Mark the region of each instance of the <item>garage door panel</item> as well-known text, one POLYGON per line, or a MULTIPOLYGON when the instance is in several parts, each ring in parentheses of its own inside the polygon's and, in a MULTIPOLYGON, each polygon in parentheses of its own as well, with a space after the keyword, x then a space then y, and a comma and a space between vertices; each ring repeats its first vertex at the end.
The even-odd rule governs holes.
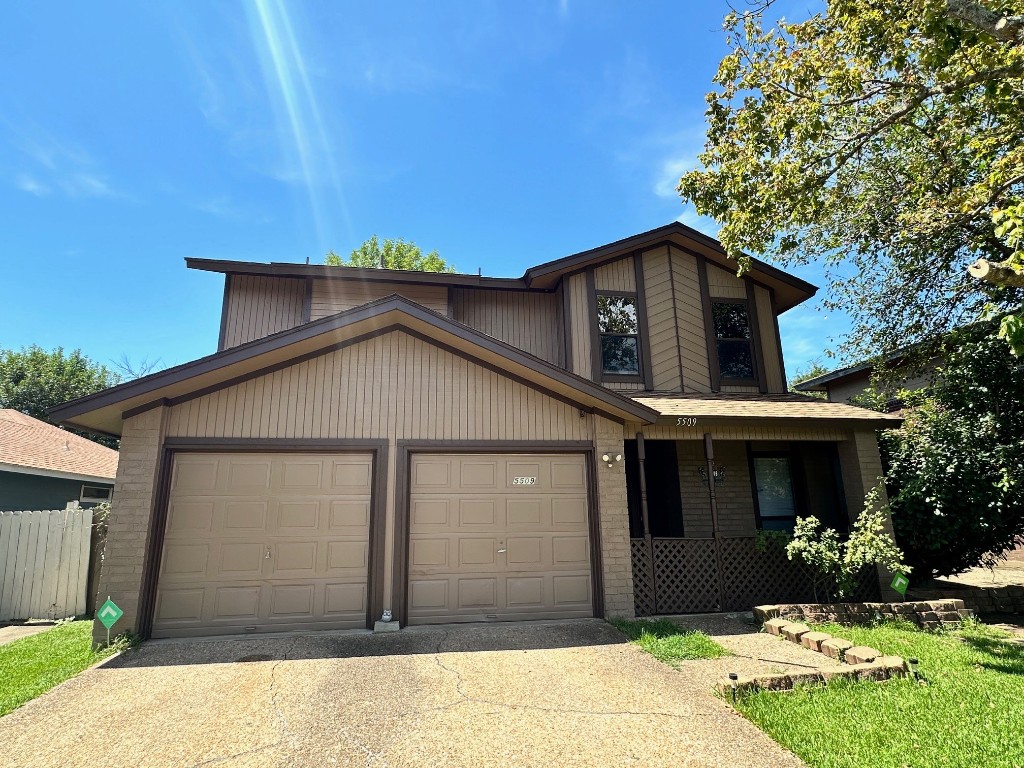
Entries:
POLYGON ((574 455, 431 455, 414 455, 411 463, 408 610, 409 623, 593 616, 585 459, 574 455))
POLYGON ((365 627, 368 602, 367 578, 372 472, 372 455, 262 454, 182 454, 176 457, 153 627, 153 637, 179 636, 287 629, 365 627))

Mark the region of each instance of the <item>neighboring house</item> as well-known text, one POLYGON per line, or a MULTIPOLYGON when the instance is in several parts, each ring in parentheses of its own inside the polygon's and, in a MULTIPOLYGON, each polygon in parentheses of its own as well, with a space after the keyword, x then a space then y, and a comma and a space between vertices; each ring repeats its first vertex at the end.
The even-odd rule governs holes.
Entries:
MULTIPOLYGON (((802 392, 824 392, 830 402, 849 403, 873 390, 872 377, 878 363, 874 361, 868 361, 839 369, 796 384, 793 389, 802 392)), ((901 376, 900 366, 908 352, 904 351, 885 358, 885 367, 893 369, 892 375, 888 376, 885 386, 890 396, 887 402, 889 411, 894 412, 902 409, 902 404, 895 395, 899 390, 916 391, 922 389, 931 383, 933 374, 938 361, 933 360, 926 364, 915 363, 914 373, 906 372, 901 376)))
POLYGON ((744 608, 767 599, 807 598, 795 568, 778 552, 757 547, 757 531, 786 529, 803 510, 844 526, 881 473, 875 430, 900 423, 898 417, 787 393, 776 316, 812 297, 816 287, 757 260, 741 279, 718 242, 680 224, 673 224, 531 268, 518 278, 187 258, 187 267, 226 275, 219 350, 204 358, 65 404, 52 412, 62 422, 121 437, 121 458, 100 589, 126 611, 119 629, 156 637, 294 629, 371 627, 387 608, 404 624, 607 616, 744 608))
POLYGON ((83 506, 90 506, 110 499, 118 462, 118 452, 87 439, 12 409, 0 409, 0 511, 64 509, 70 501, 78 502, 83 506))

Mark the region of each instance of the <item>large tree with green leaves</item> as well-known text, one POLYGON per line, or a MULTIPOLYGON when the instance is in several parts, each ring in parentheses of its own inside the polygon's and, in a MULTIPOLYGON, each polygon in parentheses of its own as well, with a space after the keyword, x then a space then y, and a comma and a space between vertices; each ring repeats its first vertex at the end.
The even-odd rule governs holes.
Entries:
POLYGON ((331 250, 326 256, 325 263, 330 266, 345 266, 394 269, 433 272, 455 272, 454 267, 448 264, 435 250, 425 254, 415 243, 402 240, 388 238, 381 241, 374 235, 352 251, 348 259, 344 260, 331 250))
MULTIPOLYGON (((717 88, 707 96, 707 139, 701 167, 681 177, 680 196, 722 224, 719 236, 729 253, 743 263, 743 252, 755 252, 787 265, 822 262, 829 266, 835 289, 826 303, 851 313, 856 326, 846 353, 858 358, 886 352, 977 318, 984 311, 1017 310, 1024 298, 1024 15, 1021 0, 826 0, 821 11, 802 21, 765 24, 772 0, 764 0, 725 17, 728 53, 714 78, 717 88)), ((1024 320, 1011 312, 1003 323, 1003 333, 1017 353, 1024 352, 1024 320)))
POLYGON ((918 576, 947 575, 992 561, 1007 550, 1024 541, 1024 366, 994 333, 992 324, 981 324, 944 337, 939 354, 945 360, 934 374, 932 385, 918 392, 901 393, 907 419, 900 429, 881 432, 880 439, 894 529, 899 543, 918 576))
MULTIPOLYGON (((103 365, 92 361, 77 349, 67 353, 60 347, 48 352, 35 344, 18 350, 0 348, 0 407, 18 410, 40 420, 49 421, 47 410, 64 402, 91 394, 119 383, 122 377, 103 365)), ((74 430, 78 434, 110 447, 117 447, 117 439, 74 430)))

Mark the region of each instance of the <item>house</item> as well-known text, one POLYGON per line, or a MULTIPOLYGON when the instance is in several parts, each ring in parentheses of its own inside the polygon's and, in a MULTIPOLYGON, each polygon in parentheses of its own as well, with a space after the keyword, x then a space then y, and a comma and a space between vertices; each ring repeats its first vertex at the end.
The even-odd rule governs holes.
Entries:
POLYGON ((110 499, 118 463, 118 452, 85 438, 12 409, 0 409, 0 511, 64 509, 69 502, 78 502, 83 506, 91 506, 110 499))
POLYGON ((813 296, 816 287, 757 260, 741 279, 717 242, 679 223, 529 268, 520 278, 187 258, 188 268, 226 275, 218 352, 63 405, 52 412, 61 422, 121 437, 121 457, 100 590, 126 611, 120 627, 153 637, 372 626, 385 609, 406 624, 609 616, 748 608, 758 600, 808 598, 803 578, 778 551, 758 546, 758 531, 786 529, 803 510, 843 526, 881 474, 875 430, 900 423, 898 417, 787 393, 776 317, 813 296))
MULTIPOLYGON (((868 361, 841 368, 795 384, 794 389, 801 392, 824 392, 829 402, 846 403, 855 402, 857 398, 871 393, 874 389, 873 377, 878 361, 868 361)), ((930 359, 925 362, 914 360, 910 368, 905 367, 905 359, 912 348, 888 355, 884 361, 885 366, 894 371, 884 384, 889 412, 899 411, 903 406, 896 395, 900 390, 915 391, 922 389, 931 383, 938 360, 930 359)))

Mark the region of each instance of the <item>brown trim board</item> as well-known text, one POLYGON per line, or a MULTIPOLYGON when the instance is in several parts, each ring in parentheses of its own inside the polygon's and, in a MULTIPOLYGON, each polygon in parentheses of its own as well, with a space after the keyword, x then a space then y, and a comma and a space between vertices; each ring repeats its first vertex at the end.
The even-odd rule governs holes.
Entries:
MULTIPOLYGON (((633 259, 639 327, 641 364, 645 389, 654 390, 654 384, 650 345, 649 318, 647 308, 643 261, 643 251, 636 251, 633 255, 633 259)), ((676 345, 678 347, 678 337, 676 345)))
POLYGON ((767 393, 767 386, 764 362, 764 345, 759 322, 754 284, 749 278, 744 277, 748 321, 753 339, 752 349, 754 357, 754 365, 758 388, 761 393, 767 393))
POLYGON ((150 638, 154 618, 160 568, 167 522, 171 479, 175 457, 181 453, 255 453, 260 452, 291 453, 372 453, 373 478, 369 527, 369 553, 367 569, 367 585, 368 591, 366 627, 372 629, 374 618, 383 612, 388 445, 386 440, 257 439, 241 438, 168 438, 164 439, 160 449, 158 476, 152 505, 139 607, 139 634, 142 639, 150 638))
POLYGON ((220 325, 217 348, 219 352, 224 349, 226 337, 230 294, 231 275, 226 273, 225 277, 220 325))
POLYGON ((713 392, 720 391, 721 385, 720 367, 718 357, 707 272, 707 264, 703 255, 696 254, 698 277, 704 321, 707 353, 708 357, 711 388, 713 392))
POLYGON ((395 517, 393 583, 391 601, 393 613, 402 626, 408 626, 408 617, 409 537, 410 533, 411 459, 414 453, 450 454, 454 455, 474 453, 513 454, 519 453, 542 454, 584 454, 587 468, 589 528, 591 543, 592 583, 594 615, 600 617, 604 614, 600 527, 600 515, 597 503, 596 450, 594 443, 587 441, 466 441, 462 442, 446 441, 399 440, 396 447, 395 517))
POLYGON ((686 380, 684 374, 683 356, 681 340, 682 338, 679 323, 679 309, 677 305, 678 299, 675 282, 673 260, 672 245, 668 244, 666 248, 666 257, 668 262, 669 278, 672 299, 671 303, 676 343, 673 348, 677 364, 679 377, 679 392, 686 392, 686 380))
POLYGON ((776 349, 779 361, 782 380, 782 386, 783 392, 788 392, 789 388, 788 379, 786 373, 784 355, 782 345, 778 319, 778 314, 774 289, 769 288, 770 307, 773 319, 775 333, 776 349))

